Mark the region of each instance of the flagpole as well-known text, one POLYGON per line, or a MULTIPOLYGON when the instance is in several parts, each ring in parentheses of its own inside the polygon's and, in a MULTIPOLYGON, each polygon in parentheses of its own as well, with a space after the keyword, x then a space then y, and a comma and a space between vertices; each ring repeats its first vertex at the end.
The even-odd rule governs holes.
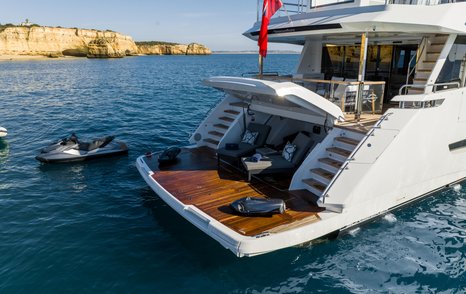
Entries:
POLYGON ((260 0, 257 0, 257 23, 259 21, 260 9, 260 0))
POLYGON ((263 57, 259 52, 259 78, 262 79, 263 77, 263 57))
POLYGON ((282 0, 263 0, 263 5, 261 23, 259 34, 258 42, 259 48, 259 78, 263 79, 263 65, 264 61, 263 58, 267 56, 268 34, 268 26, 271 18, 283 5, 282 0))

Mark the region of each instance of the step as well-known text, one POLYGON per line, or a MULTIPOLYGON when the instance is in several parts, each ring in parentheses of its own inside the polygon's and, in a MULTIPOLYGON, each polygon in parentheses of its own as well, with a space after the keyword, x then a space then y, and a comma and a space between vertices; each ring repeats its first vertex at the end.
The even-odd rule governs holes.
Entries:
POLYGON ((416 72, 429 73, 433 72, 432 71, 432 69, 417 69, 416 72))
POLYGON ((437 43, 433 44, 430 44, 430 45, 427 50, 427 53, 434 52, 438 53, 440 54, 444 47, 445 43, 437 43))
POLYGON ((236 115, 240 114, 240 112, 235 110, 229 109, 224 110, 224 112, 228 114, 236 115))
POLYGON ((228 104, 231 106, 245 108, 246 108, 250 105, 248 103, 242 102, 233 102, 228 104))
POLYGON ((434 62, 438 60, 440 54, 438 53, 432 53, 428 52, 426 55, 426 59, 425 57, 424 62, 434 62))
POLYGON ((428 71, 432 72, 435 65, 435 63, 433 62, 431 63, 426 63, 422 64, 422 67, 417 68, 416 72, 417 71, 428 71))
POLYGON ((335 173, 333 173, 327 170, 320 168, 314 168, 316 169, 311 169, 311 172, 317 175, 330 181, 332 180, 335 175, 335 173))
POLYGON ((428 79, 426 78, 417 78, 413 79, 413 84, 417 84, 421 85, 421 84, 423 85, 427 83, 428 79))
POLYGON ((360 141, 346 137, 340 136, 341 137, 337 137, 336 136, 335 141, 341 142, 346 144, 351 145, 355 147, 359 144, 360 141))
POLYGON ((431 73, 432 72, 416 72, 415 77, 414 75, 414 79, 428 79, 430 77, 431 73))
POLYGON ((220 142, 216 140, 211 138, 205 138, 207 139, 203 139, 203 141, 214 145, 218 145, 219 143, 220 142))
POLYGON ((224 116, 223 117, 219 117, 219 119, 227 122, 232 122, 236 119, 228 117, 224 116))
POLYGON ((414 88, 409 88, 408 90, 408 94, 424 94, 425 90, 424 89, 414 88))
POLYGON ((226 130, 229 129, 229 126, 219 123, 220 124, 214 124, 213 126, 217 128, 226 130))
POLYGON ((310 178, 308 179, 303 179, 302 182, 311 187, 315 189, 321 193, 323 193, 326 188, 326 185, 314 179, 310 178))
POLYGON ((344 157, 347 158, 350 156, 351 153, 352 152, 338 147, 329 147, 331 148, 327 148, 326 150, 331 153, 335 153, 336 154, 344 157))
POLYGON ((444 46, 446 42, 446 38, 443 42, 443 40, 435 40, 430 43, 429 47, 438 46, 444 46))
POLYGON ((301 189, 299 190, 290 190, 289 193, 304 200, 313 204, 316 205, 320 197, 317 195, 306 189, 301 189))
POLYGON ((209 131, 208 134, 210 134, 214 136, 222 138, 224 134, 225 133, 223 133, 216 131, 209 131))
POLYGON ((340 169, 343 164, 344 163, 337 160, 331 158, 325 157, 327 158, 322 158, 318 159, 318 161, 331 167, 338 169, 340 169))

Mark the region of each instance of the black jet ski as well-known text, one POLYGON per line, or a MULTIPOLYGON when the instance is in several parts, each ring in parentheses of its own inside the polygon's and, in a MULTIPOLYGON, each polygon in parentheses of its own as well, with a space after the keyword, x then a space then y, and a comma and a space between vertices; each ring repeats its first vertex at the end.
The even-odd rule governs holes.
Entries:
POLYGON ((286 208, 285 202, 281 199, 270 199, 251 197, 245 197, 235 201, 230 204, 230 207, 238 213, 243 215, 250 216, 264 216, 271 215, 277 213, 282 214, 285 212, 286 208))
POLYGON ((43 148, 38 156, 36 156, 36 159, 42 162, 49 163, 72 162, 81 161, 102 157, 124 154, 128 153, 128 148, 126 144, 122 142, 114 141, 114 136, 110 136, 94 139, 88 142, 78 140, 77 136, 73 133, 69 138, 65 138, 53 143, 47 147, 43 148))

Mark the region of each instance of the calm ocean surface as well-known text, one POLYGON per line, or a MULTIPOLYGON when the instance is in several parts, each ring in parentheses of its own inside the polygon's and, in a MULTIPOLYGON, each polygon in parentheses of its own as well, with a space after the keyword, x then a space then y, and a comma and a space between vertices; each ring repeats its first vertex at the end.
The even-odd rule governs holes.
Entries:
MULTIPOLYGON (((238 258, 176 214, 148 188, 135 167, 135 158, 148 151, 159 151, 169 146, 183 146, 209 109, 222 97, 221 93, 201 85, 201 79, 216 75, 237 75, 256 70, 257 55, 214 55, 206 57, 186 56, 163 56, 139 57, 111 60, 90 59, 0 62, 0 125, 9 129, 9 136, 0 143, 0 293, 97 293, 101 292, 136 293, 308 293, 318 292, 355 293, 380 292, 405 293, 465 293, 466 286, 466 187, 441 191, 415 204, 376 220, 334 240, 306 247, 292 248, 253 258, 238 258), (130 146, 130 154, 126 156, 76 164, 44 165, 33 159, 39 149, 53 141, 75 131, 81 138, 113 134, 130 146)), ((269 55, 265 69, 285 74, 293 72, 299 55, 269 55)))

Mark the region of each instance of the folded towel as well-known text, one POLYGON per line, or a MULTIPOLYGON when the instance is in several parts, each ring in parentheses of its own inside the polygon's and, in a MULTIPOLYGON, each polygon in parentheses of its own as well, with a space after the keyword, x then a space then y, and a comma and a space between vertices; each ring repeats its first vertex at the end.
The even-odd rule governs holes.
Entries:
POLYGON ((251 158, 251 161, 254 162, 258 162, 262 159, 262 155, 258 153, 254 154, 251 158))

